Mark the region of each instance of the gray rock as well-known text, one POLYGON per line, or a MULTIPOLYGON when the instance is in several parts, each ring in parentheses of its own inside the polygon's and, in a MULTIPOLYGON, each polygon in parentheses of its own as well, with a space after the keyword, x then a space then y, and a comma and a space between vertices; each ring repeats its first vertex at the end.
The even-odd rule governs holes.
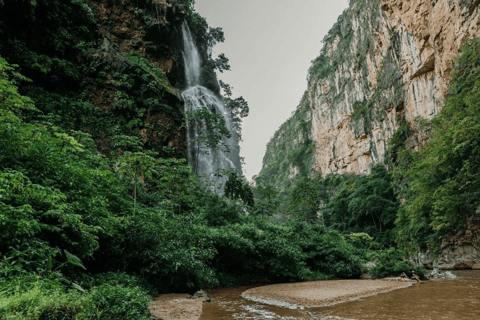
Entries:
POLYGON ((449 271, 442 272, 437 269, 435 269, 429 274, 425 276, 430 279, 455 279, 458 277, 449 271))
POLYGON ((410 260, 414 263, 422 266, 427 269, 432 269, 439 268, 445 270, 473 269, 480 270, 480 221, 472 221, 464 230, 453 236, 447 237, 442 241, 440 254, 434 259, 432 254, 430 251, 420 252, 410 257, 410 260))

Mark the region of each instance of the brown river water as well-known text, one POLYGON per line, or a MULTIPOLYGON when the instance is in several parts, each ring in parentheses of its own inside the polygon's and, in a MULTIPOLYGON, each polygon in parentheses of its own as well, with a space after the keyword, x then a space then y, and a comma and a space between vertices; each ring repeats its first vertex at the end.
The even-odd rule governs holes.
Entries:
POLYGON ((458 278, 454 280, 436 280, 426 281, 408 288, 393 291, 355 301, 343 303, 329 307, 294 310, 265 305, 245 300, 241 296, 242 292, 253 287, 241 287, 218 289, 209 292, 212 302, 204 304, 201 320, 234 319, 250 319, 254 320, 273 319, 289 320, 300 319, 359 319, 425 320, 430 319, 473 320, 480 319, 480 271, 454 271, 458 278))

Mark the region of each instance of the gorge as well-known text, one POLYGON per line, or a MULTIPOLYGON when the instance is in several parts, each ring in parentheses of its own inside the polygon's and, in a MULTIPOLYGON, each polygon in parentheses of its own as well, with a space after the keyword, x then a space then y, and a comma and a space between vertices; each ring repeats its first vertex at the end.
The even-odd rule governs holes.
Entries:
MULTIPOLYGON (((320 56, 313 60, 309 73, 309 86, 295 113, 278 130, 268 145, 259 179, 282 187, 297 175, 311 176, 317 173, 323 176, 333 173, 368 174, 375 163, 385 164, 385 157, 388 152, 388 142, 405 121, 417 129, 421 120, 432 120, 440 111, 449 86, 454 60, 460 53, 460 47, 464 40, 478 36, 480 25, 480 14, 477 1, 427 1, 353 0, 324 40, 320 56)), ((418 149, 429 138, 420 131, 408 139, 409 148, 418 149)))
MULTIPOLYGON (((231 305, 240 318, 248 314, 273 315, 253 304, 239 305, 241 287, 286 283, 275 287, 278 292, 317 287, 318 280, 327 286, 341 278, 347 289, 353 278, 360 288, 365 280, 393 277, 427 279, 428 269, 480 269, 480 38, 480 0, 353 0, 324 39, 322 50, 309 69, 307 90, 294 114, 281 126, 267 146, 263 169, 253 184, 242 177, 242 161, 237 141, 241 140, 241 119, 249 114, 249 106, 243 97, 232 99, 232 87, 218 80, 216 73, 231 69, 224 53, 213 58, 213 46, 226 40, 222 29, 210 27, 206 19, 196 12, 194 0, 0 0, 0 319, 129 319, 152 320, 153 296, 183 292, 182 299, 201 308, 208 289, 234 287, 222 313, 232 315, 231 305)), ((460 293, 456 309, 444 304, 434 312, 453 312, 471 318, 472 313, 463 306, 478 304, 465 288, 478 285, 477 271, 468 271, 472 278, 445 285, 441 282, 415 286, 418 298, 443 286, 460 293)), ((396 300, 394 293, 366 307, 382 313, 383 301, 396 300)), ((284 310, 282 314, 308 317, 309 310, 284 310)), ((406 306, 413 304, 407 290, 403 291, 406 306)), ((434 270, 431 279, 449 276, 434 270)), ((334 309, 350 317, 350 311, 340 307, 334 309)), ((302 4, 289 2, 288 10, 302 4)))
MULTIPOLYGON (((451 150, 455 154, 454 144, 432 158, 425 154, 423 148, 435 133, 447 125, 431 127, 431 123, 448 120, 435 120, 441 112, 447 98, 458 92, 450 88, 457 59, 466 40, 478 38, 480 25, 479 1, 422 1, 359 0, 352 1, 325 38, 320 55, 313 61, 309 71, 308 88, 295 112, 278 130, 268 144, 261 171, 256 180, 258 186, 274 185, 286 198, 303 179, 314 180, 320 177, 332 182, 336 177, 369 176, 374 165, 381 165, 391 171, 396 180, 391 185, 401 203, 399 212, 408 211, 395 217, 397 240, 419 254, 412 259, 426 267, 439 267, 447 269, 466 268, 478 268, 480 261, 480 240, 478 232, 478 205, 460 197, 449 222, 442 225, 431 221, 445 219, 445 210, 453 204, 441 204, 455 192, 439 193, 440 185, 460 179, 444 175, 448 170, 434 171, 438 163, 425 161, 422 172, 413 170, 415 159, 441 159, 451 150), (428 196, 412 189, 415 183, 426 191, 429 179, 438 179, 439 185, 428 196), (429 234, 440 234, 433 240, 427 240, 429 234), (420 177, 431 170, 430 178, 420 177), (430 248, 438 246, 433 257, 430 248), (463 218, 455 217, 463 212, 463 218)), ((317 212, 338 215, 336 219, 342 219, 340 212, 348 212, 355 220, 358 215, 354 196, 355 184, 346 182, 344 190, 334 183, 323 188, 330 188, 330 196, 325 196, 315 204, 317 212), (329 200, 340 196, 341 192, 345 192, 344 201, 350 203, 348 209, 341 209, 342 205, 329 200)), ((456 105, 456 111, 447 112, 461 112, 461 105, 456 105)), ((377 196, 367 193, 363 197, 377 196)))

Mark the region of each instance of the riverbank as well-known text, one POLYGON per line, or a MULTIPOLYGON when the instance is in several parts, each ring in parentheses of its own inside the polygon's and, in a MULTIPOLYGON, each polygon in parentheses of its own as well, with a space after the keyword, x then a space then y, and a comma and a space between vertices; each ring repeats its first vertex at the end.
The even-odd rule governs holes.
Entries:
MULTIPOLYGON (((377 281, 367 280, 353 280, 321 281, 323 287, 327 292, 329 287, 334 286, 343 281, 346 293, 337 290, 338 296, 353 295, 356 286, 361 289, 356 293, 362 293, 362 286, 369 289, 373 295, 369 297, 350 296, 350 300, 324 307, 297 308, 279 307, 245 299, 241 294, 268 291, 273 287, 284 288, 284 293, 289 299, 293 296, 306 295, 309 287, 318 286, 318 282, 309 282, 285 285, 238 287, 216 289, 208 292, 211 302, 204 302, 203 297, 195 300, 188 299, 188 295, 169 295, 163 297, 164 302, 158 299, 154 302, 158 312, 162 308, 159 306, 163 303, 163 310, 169 310, 169 314, 165 316, 156 316, 160 319, 181 320, 196 320, 239 319, 264 320, 268 319, 281 320, 311 319, 328 320, 342 320, 351 319, 355 320, 372 319, 380 320, 384 319, 401 320, 454 319, 459 320, 480 319, 480 271, 454 271, 458 278, 453 280, 440 279, 411 285, 409 287, 384 293, 371 291, 377 281)), ((383 282, 387 287, 393 282, 383 282)), ((382 284, 379 285, 378 290, 382 290, 382 284)))

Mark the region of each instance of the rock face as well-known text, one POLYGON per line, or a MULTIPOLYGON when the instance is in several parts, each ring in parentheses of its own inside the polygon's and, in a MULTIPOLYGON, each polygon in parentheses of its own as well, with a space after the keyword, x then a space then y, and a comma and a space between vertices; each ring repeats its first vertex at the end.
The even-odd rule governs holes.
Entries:
POLYGON ((450 80, 450 74, 453 70, 454 59, 459 55, 459 49, 464 39, 478 37, 480 26, 480 13, 478 5, 480 1, 476 0, 440 0, 436 1, 416 0, 407 1, 381 0, 381 7, 387 17, 389 26, 401 34, 401 66, 405 85, 407 117, 408 122, 413 122, 417 116, 426 120, 438 113, 448 89, 450 80))
POLYGON ((126 137, 138 137, 146 148, 158 152, 160 156, 183 158, 187 157, 186 132, 183 125, 184 105, 179 89, 183 89, 185 83, 182 53, 183 47, 182 42, 181 25, 186 16, 186 9, 181 0, 142 0, 136 1, 116 0, 80 1, 71 0, 57 1, 38 0, 34 1, 4 1, 0 15, 0 55, 10 63, 20 65, 21 73, 34 81, 20 85, 22 93, 31 97, 42 114, 31 117, 56 115, 47 120, 69 131, 82 131, 90 134, 95 141, 99 151, 107 155, 118 152, 117 148, 130 148, 133 140, 126 137))
MULTIPOLYGON (((119 89, 123 91, 130 96, 141 94, 144 100, 151 99, 157 100, 151 108, 147 107, 142 117, 143 124, 138 129, 138 134, 144 144, 165 156, 174 155, 178 157, 186 157, 185 131, 182 127, 183 111, 184 106, 180 91, 173 85, 185 83, 183 60, 181 55, 183 48, 181 44, 181 24, 184 20, 186 12, 184 6, 177 1, 169 0, 155 0, 138 2, 101 0, 88 2, 98 29, 103 38, 105 51, 96 53, 94 58, 100 61, 108 60, 108 54, 115 54, 126 63, 130 62, 136 67, 140 67, 144 73, 155 73, 153 68, 157 68, 163 72, 158 83, 159 88, 150 92, 144 89, 134 92, 129 92, 128 88, 118 86, 118 82, 108 81, 99 85, 92 89, 90 96, 94 103, 103 110, 110 112, 115 105, 119 89), (140 65, 147 61, 153 70, 148 70, 150 66, 140 65), (147 59, 142 62, 141 58, 147 59)), ((105 71, 108 78, 113 80, 116 69, 107 67, 105 71)))
POLYGON ((428 269, 436 268, 440 268, 444 270, 469 269, 473 269, 480 270, 480 221, 470 223, 467 227, 466 230, 459 233, 454 236, 443 239, 441 246, 440 253, 436 259, 433 260, 430 253, 420 253, 413 257, 412 260, 428 269))
MULTIPOLYGON (((384 162, 388 149, 388 142, 406 121, 415 128, 419 120, 433 118, 441 109, 444 98, 447 93, 455 57, 459 56, 462 40, 478 36, 480 27, 480 0, 353 0, 324 40, 324 45, 319 57, 314 60, 310 69, 308 89, 295 114, 282 126, 269 143, 264 160, 264 167, 257 181, 273 183, 281 187, 297 174, 312 175, 317 172, 324 176, 333 173, 345 173, 368 174, 373 164, 384 162), (310 143, 315 143, 312 152, 300 152, 310 143), (303 153, 295 158, 294 153, 303 153), (297 169, 306 166, 304 170, 297 169)), ((426 142, 427 137, 418 134, 408 139, 408 146, 414 150, 426 142)))

